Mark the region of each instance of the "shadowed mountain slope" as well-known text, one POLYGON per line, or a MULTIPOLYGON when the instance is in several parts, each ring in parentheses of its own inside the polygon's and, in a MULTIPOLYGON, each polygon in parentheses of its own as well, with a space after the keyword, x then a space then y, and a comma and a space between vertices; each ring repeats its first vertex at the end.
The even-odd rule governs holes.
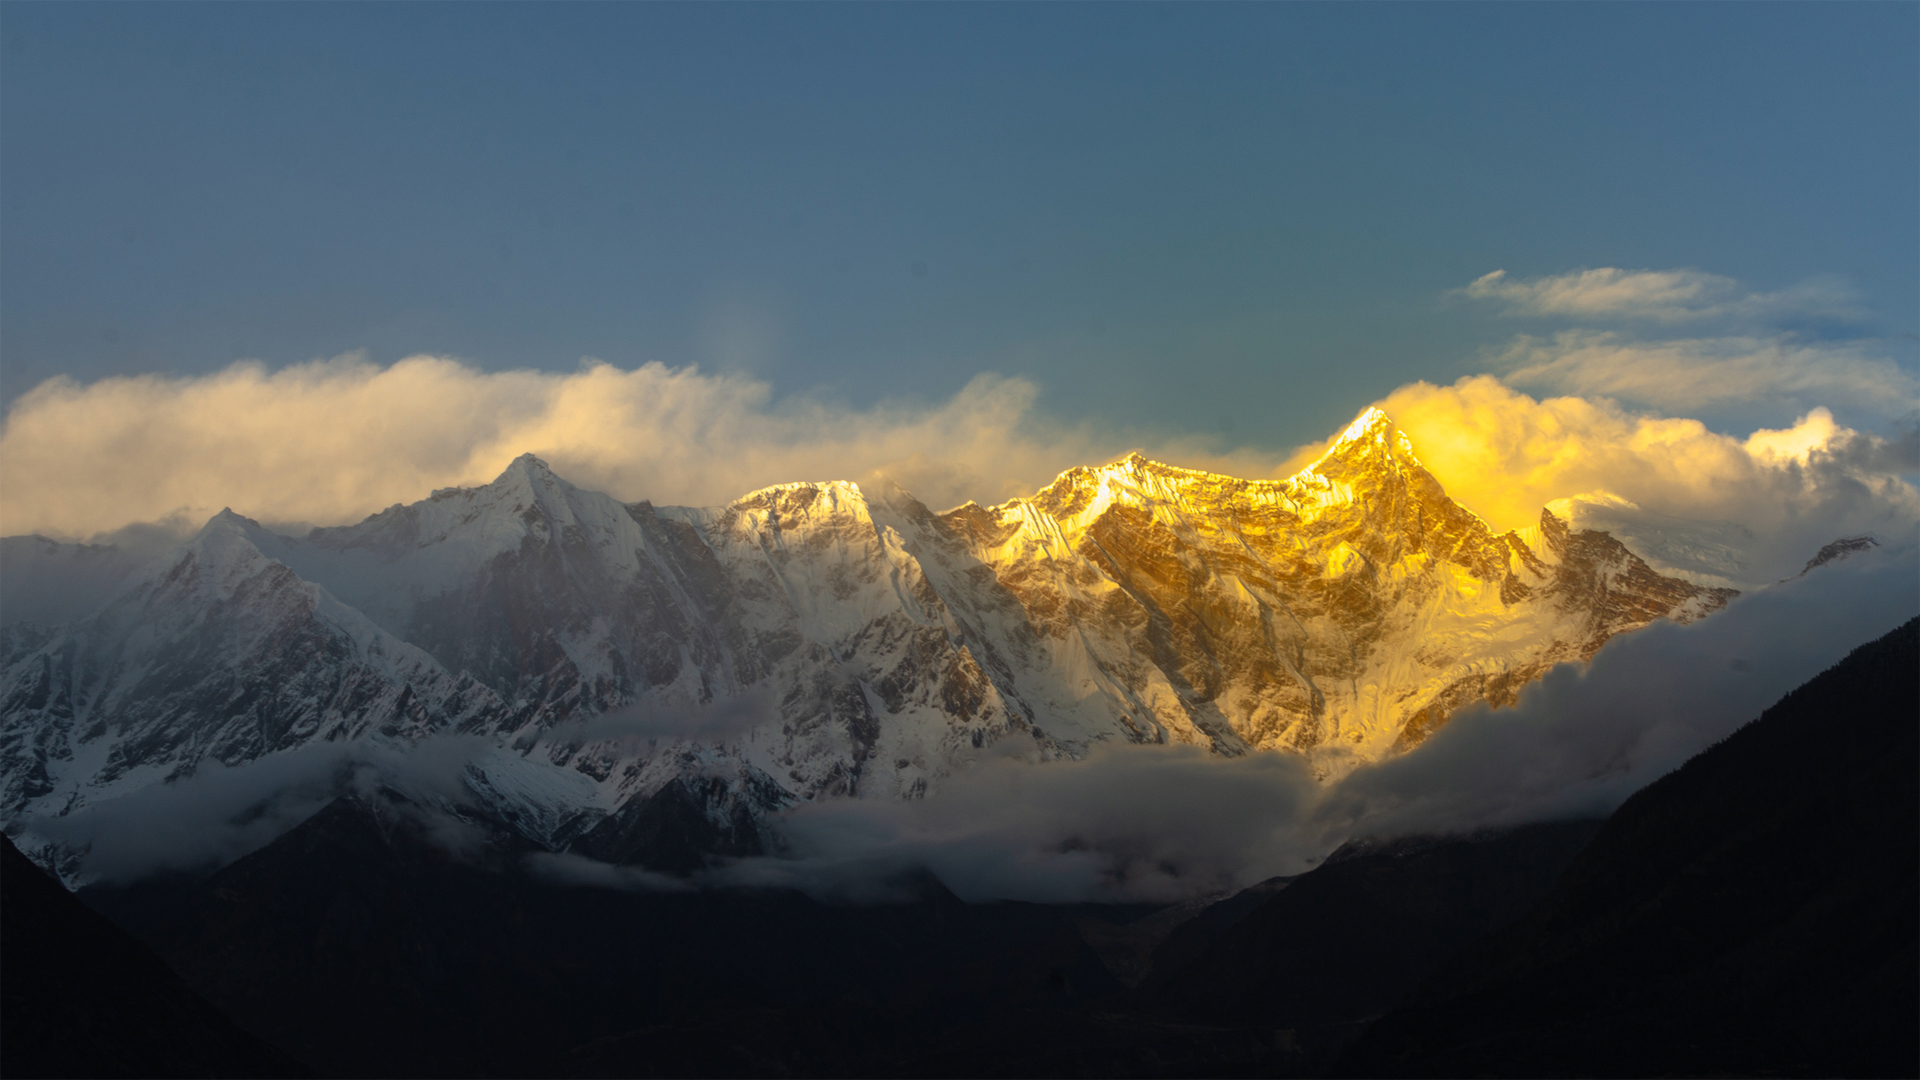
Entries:
POLYGON ((1665 1075, 1914 1076, 1920 1069, 1920 776, 1920 619, 1867 646, 1781 700, 1757 720, 1625 802, 1537 911, 1446 965, 1361 1039, 1339 1065, 1343 1074, 1361 1076, 1660 1076, 1665 1075))

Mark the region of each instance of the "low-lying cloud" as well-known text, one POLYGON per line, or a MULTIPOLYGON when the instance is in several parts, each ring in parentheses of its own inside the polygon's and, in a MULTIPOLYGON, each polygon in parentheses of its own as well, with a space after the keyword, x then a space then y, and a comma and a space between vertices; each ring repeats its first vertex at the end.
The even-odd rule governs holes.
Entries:
MULTIPOLYGON (((89 880, 126 881, 165 872, 192 871, 227 864, 273 841, 346 792, 393 789, 421 806, 449 805, 471 800, 465 782, 466 769, 492 746, 479 737, 448 735, 407 746, 368 741, 309 745, 230 767, 210 758, 201 760, 189 774, 87 805, 65 815, 33 817, 19 823, 30 842, 47 840, 79 854, 78 873, 89 880)), ((442 846, 457 850, 474 840, 451 820, 429 822, 442 846)))
POLYGON ((613 865, 569 853, 536 852, 524 860, 525 867, 537 878, 562 887, 597 887, 629 892, 686 892, 694 887, 688 880, 635 867, 613 865))
POLYGON ((921 800, 831 800, 798 806, 779 825, 787 850, 779 857, 743 861, 716 876, 721 883, 795 887, 829 897, 868 899, 915 868, 931 871, 964 900, 1017 899, 1045 902, 1120 899, 1172 900, 1213 893, 1302 868, 1297 834, 1316 787, 1304 758, 1271 752, 1226 760, 1189 746, 1099 746, 1084 760, 1030 764, 1002 755, 943 781, 936 794, 921 800))

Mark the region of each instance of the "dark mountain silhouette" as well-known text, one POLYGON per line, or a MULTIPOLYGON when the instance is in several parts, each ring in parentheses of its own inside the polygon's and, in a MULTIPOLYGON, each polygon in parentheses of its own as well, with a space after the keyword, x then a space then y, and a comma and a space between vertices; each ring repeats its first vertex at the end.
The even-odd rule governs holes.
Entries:
POLYGON ((1619 809, 1538 910, 1447 964, 1355 1045, 1338 1066, 1342 1074, 1420 1076, 1920 1075, 1920 742, 1920 619, 1854 652, 1719 744, 1636 795, 1619 809))
POLYGON ((0 1016, 4 1017, 4 1037, 0 1039, 0 1074, 11 1077, 116 1076, 175 1077, 269 1077, 309 1075, 298 1065, 244 1032, 192 990, 153 951, 92 910, 19 852, 10 840, 0 836, 0 1016))
POLYGON ((1295 1068, 1311 1069, 1388 1009, 1434 967, 1478 937, 1528 913, 1601 826, 1596 820, 1534 825, 1472 838, 1415 838, 1382 845, 1350 844, 1239 921, 1190 964, 1164 976, 1149 1000, 1153 1010, 1187 1018, 1266 1025, 1293 1032, 1284 1038, 1295 1068))
POLYGON ((1472 837, 1406 839, 1385 845, 1349 844, 1316 869, 1275 890, 1278 883, 1219 903, 1175 931, 1155 954, 1154 967, 1139 990, 1079 1011, 995 1018, 994 1023, 958 1029, 918 1063, 927 1074, 963 1076, 1309 1076, 1440 962, 1486 931, 1526 914, 1599 827, 1597 820, 1534 825, 1472 837))
POLYGON ((557 885, 524 872, 525 843, 506 833, 449 836, 461 827, 391 797, 361 795, 338 800, 285 836, 206 879, 89 890, 88 897, 154 943, 198 987, 250 1029, 329 1076, 750 1075, 883 1074, 918 1051, 929 1033, 993 1011, 1106 997, 1120 988, 1074 929, 1074 919, 1101 910, 1021 904, 967 905, 928 875, 893 883, 907 902, 867 906, 831 905, 786 891, 637 892, 557 885))

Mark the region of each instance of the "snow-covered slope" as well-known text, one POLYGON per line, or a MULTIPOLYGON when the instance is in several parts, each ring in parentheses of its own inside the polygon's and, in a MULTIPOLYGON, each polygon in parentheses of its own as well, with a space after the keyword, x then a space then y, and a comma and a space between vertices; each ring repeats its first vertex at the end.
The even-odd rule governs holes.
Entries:
POLYGON ((1228 755, 1263 747, 1307 754, 1324 775, 1412 746, 1466 702, 1504 702, 1554 662, 1589 657, 1609 637, 1659 618, 1698 618, 1732 594, 1657 573, 1609 536, 1544 513, 1538 530, 1497 535, 1443 492, 1388 417, 1369 409, 1318 462, 1284 482, 1243 481, 1132 458, 1068 472, 1031 498, 935 513, 902 490, 837 482, 776 485, 714 509, 655 507, 578 489, 526 455, 486 487, 444 490, 353 525, 287 538, 225 512, 184 547, 142 571, 99 612, 64 629, 9 636, 0 691, 0 814, 52 813, 189 770, 207 756, 231 764, 322 740, 477 734, 490 749, 468 762, 467 785, 483 808, 551 847, 592 832, 597 848, 622 849, 615 825, 697 805, 737 845, 741 820, 791 800, 838 795, 916 797, 973 755, 1078 756, 1098 740, 1198 743, 1228 755), (679 800, 655 814, 613 812, 671 792, 679 800))
POLYGON ((8 656, 0 718, 0 797, 10 812, 56 812, 193 770, 205 758, 231 765, 307 744, 380 735, 405 742, 462 725, 498 710, 494 694, 469 677, 452 675, 421 650, 383 631, 362 615, 259 551, 251 539, 258 526, 225 510, 184 546, 134 575, 130 587, 97 614, 8 656))

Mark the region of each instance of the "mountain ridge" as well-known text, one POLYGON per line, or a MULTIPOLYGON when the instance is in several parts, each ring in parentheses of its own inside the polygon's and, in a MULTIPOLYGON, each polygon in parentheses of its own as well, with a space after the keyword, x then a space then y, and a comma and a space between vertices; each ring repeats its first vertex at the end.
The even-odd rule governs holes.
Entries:
POLYGON ((549 844, 684 776, 720 777, 729 794, 705 801, 717 830, 799 799, 849 795, 917 798, 988 749, 1037 761, 1082 755, 1097 742, 1192 743, 1229 756, 1272 749, 1306 755, 1323 778, 1413 746, 1468 702, 1503 704, 1555 663, 1586 660, 1609 638, 1658 618, 1698 619, 1734 594, 1659 575, 1607 534, 1572 529, 1543 509, 1538 551, 1516 532, 1498 534, 1444 492, 1386 413, 1367 409, 1311 464, 1284 481, 1244 480, 1128 456, 1103 466, 1070 468, 1033 496, 935 513, 899 486, 832 481, 770 485, 717 508, 656 507, 578 488, 526 453, 486 486, 444 489, 352 524, 285 537, 227 509, 91 616, 45 636, 9 632, 0 681, 0 812, 14 831, 32 814, 61 814, 142 783, 189 775, 202 759, 234 765, 314 740, 384 739, 406 746, 434 734, 476 735, 497 748, 467 766, 467 786, 491 806, 544 822, 533 837, 549 844), (743 700, 761 702, 759 714, 707 738, 688 737, 689 719, 743 700), (577 721, 638 710, 653 716, 591 739, 577 721))

